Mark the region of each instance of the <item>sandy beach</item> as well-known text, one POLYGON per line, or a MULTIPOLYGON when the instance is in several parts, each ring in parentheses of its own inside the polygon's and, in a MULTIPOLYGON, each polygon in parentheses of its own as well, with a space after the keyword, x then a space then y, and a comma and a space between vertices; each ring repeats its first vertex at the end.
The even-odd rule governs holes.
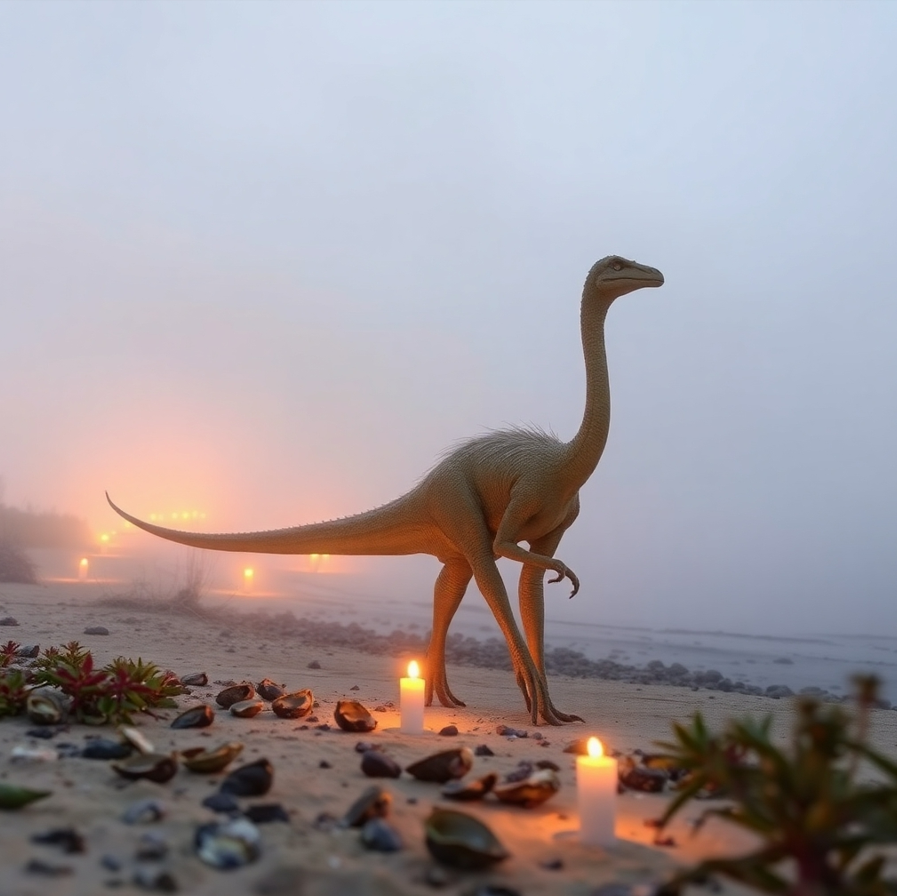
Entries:
MULTIPOLYGON (((201 801, 215 790, 223 775, 201 776, 182 769, 166 784, 124 781, 104 762, 76 757, 15 761, 13 748, 27 746, 64 757, 67 744, 83 747, 88 737, 113 735, 112 729, 74 725, 49 739, 32 739, 26 718, 0 721, 0 781, 53 791, 51 796, 18 811, 0 814, 0 895, 8 896, 145 892, 134 880, 150 881, 164 869, 181 892, 201 894, 419 894, 436 892, 422 826, 433 805, 448 805, 435 786, 408 777, 380 781, 394 796, 390 820, 405 844, 393 854, 368 851, 359 841, 358 831, 331 825, 325 817, 339 818, 372 781, 361 774, 357 741, 372 741, 402 765, 449 747, 489 745, 495 756, 476 758, 472 774, 509 773, 522 761, 551 760, 560 767, 561 791, 537 809, 525 810, 489 801, 461 807, 487 822, 512 855, 490 872, 447 872, 439 892, 467 895, 486 883, 519 893, 587 896, 617 882, 621 893, 647 893, 677 865, 748 845, 717 824, 692 837, 688 823, 699 811, 686 810, 669 830, 675 846, 653 846, 654 830, 644 823, 660 814, 669 797, 627 792, 618 797, 617 846, 607 851, 578 844, 574 758, 563 747, 586 734, 598 734, 608 748, 627 753, 669 736, 671 720, 686 720, 699 708, 716 727, 733 715, 773 713, 776 731, 784 736, 790 728, 792 701, 679 687, 552 676, 552 697, 560 709, 581 714, 588 722, 556 728, 531 726, 512 676, 504 670, 449 666, 451 687, 469 705, 462 709, 428 708, 423 736, 399 733, 398 680, 415 651, 371 654, 306 638, 266 615, 217 614, 213 608, 180 613, 150 601, 142 607, 103 604, 110 590, 97 585, 0 586, 0 617, 13 617, 19 625, 0 628, 0 640, 47 646, 76 639, 91 649, 101 665, 120 655, 144 658, 179 675, 207 672, 209 684, 177 699, 180 709, 213 700, 226 682, 270 678, 292 689, 311 688, 319 704, 312 719, 284 720, 269 712, 241 720, 220 709, 209 729, 171 730, 175 710, 138 718, 139 728, 161 753, 239 740, 246 746, 238 764, 266 757, 275 768, 271 792, 240 803, 281 803, 290 820, 259 825, 262 850, 257 862, 227 872, 204 865, 194 854, 195 828, 217 818, 201 801), (341 732, 332 722, 337 699, 356 698, 376 713, 378 728, 366 736, 341 732), (32 843, 32 836, 71 825, 84 837, 85 852, 66 854, 57 846, 32 843), (121 818, 127 807, 148 797, 164 805, 164 817, 149 823, 127 824, 121 818), (158 859, 136 858, 147 835, 166 853, 158 859), (529 737, 509 739, 495 732, 499 724, 528 731, 529 737), (449 739, 436 732, 454 724, 460 734, 449 739), (109 635, 86 635, 84 629, 104 625, 109 635), (36 860, 43 864, 44 873, 26 869, 36 860)), ((897 741, 897 712, 875 711, 871 742, 880 750, 893 755, 897 741)))

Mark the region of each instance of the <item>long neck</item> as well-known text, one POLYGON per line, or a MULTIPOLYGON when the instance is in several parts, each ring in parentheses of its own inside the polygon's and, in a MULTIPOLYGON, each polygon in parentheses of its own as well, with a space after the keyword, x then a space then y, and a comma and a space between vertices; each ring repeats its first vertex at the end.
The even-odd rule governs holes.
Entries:
POLYGON ((587 301, 584 296, 581 311, 581 329, 586 371, 586 399, 584 415, 578 432, 567 445, 567 454, 564 466, 568 488, 577 490, 586 482, 599 462, 608 437, 610 421, 610 389, 605 348, 604 327, 608 304, 598 301, 587 301))

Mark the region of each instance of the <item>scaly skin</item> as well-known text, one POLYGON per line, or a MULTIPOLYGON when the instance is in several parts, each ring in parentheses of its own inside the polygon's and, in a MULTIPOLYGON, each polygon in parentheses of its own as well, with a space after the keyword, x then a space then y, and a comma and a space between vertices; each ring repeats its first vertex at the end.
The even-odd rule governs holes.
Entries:
POLYGON ((554 556, 562 537, 579 513, 579 491, 599 462, 609 431, 610 397, 604 340, 605 315, 614 299, 638 289, 663 285, 663 275, 657 270, 613 255, 595 263, 586 280, 581 304, 581 327, 587 379, 586 409, 578 433, 568 444, 538 430, 517 429, 491 433, 468 441, 446 455, 413 490, 386 505, 348 518, 278 530, 238 534, 200 534, 168 529, 135 518, 108 501, 115 511, 134 525, 167 540, 198 548, 240 552, 295 554, 393 555, 423 553, 437 557, 443 566, 435 584, 433 626, 427 658, 426 701, 430 706, 434 695, 446 706, 465 705, 449 690, 445 666, 445 641, 450 624, 472 578, 489 605, 507 642, 515 676, 535 725, 541 719, 552 725, 582 719, 556 710, 549 697, 544 662, 544 572, 555 572, 554 582, 570 579, 573 597, 580 587, 576 574, 554 556), (518 630, 496 561, 500 556, 522 563, 518 596, 524 636, 518 630))

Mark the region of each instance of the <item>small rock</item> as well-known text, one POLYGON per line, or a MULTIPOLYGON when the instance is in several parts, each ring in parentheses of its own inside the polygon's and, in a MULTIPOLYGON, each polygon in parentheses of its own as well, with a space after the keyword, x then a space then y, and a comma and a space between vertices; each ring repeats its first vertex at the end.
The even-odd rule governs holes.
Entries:
MULTIPOLYGON (((80 752, 81 758, 100 760, 122 759, 131 755, 132 750, 130 745, 104 738, 97 737, 90 740, 80 752)), ((64 745, 60 744, 56 746, 58 751, 64 745)))
POLYGON ((793 691, 788 687, 784 685, 774 685, 766 687, 766 695, 775 699, 779 699, 785 697, 789 697, 793 696, 793 691))
POLYGON ((39 739, 49 739, 55 736, 59 733, 58 730, 51 727, 44 727, 40 728, 30 729, 25 732, 27 736, 39 739))
POLYGON ((324 769, 332 769, 332 764, 326 760, 320 760, 319 764, 319 768, 324 769))
POLYGON ((181 684, 190 687, 205 687, 208 683, 208 675, 204 672, 199 672, 197 673, 191 673, 180 678, 181 684))
POLYGON ((400 765, 390 757, 380 751, 370 750, 363 754, 361 762, 361 770, 366 776, 376 778, 396 778, 400 777, 402 770, 400 765))
POLYGON ((238 803, 234 797, 225 793, 217 792, 207 797, 202 801, 202 805, 214 812, 218 813, 229 814, 239 812, 240 808, 238 803))
POLYGON ((356 743, 354 749, 358 753, 365 753, 369 751, 374 751, 379 750, 382 748, 377 744, 370 742, 361 741, 356 743))
POLYGON ((35 658, 40 654, 40 649, 39 645, 25 645, 16 650, 16 656, 22 658, 35 658))
POLYGON ((528 731, 521 729, 515 729, 507 725, 499 724, 496 729, 496 733, 501 736, 509 737, 524 738, 528 738, 528 731))
POLYGON ((357 685, 355 685, 350 688, 351 691, 356 691, 360 690, 360 687, 357 685))
POLYGON ((280 803, 268 803, 266 804, 257 804, 250 806, 243 811, 244 816, 254 823, 259 824, 263 824, 278 821, 289 823, 290 819, 287 812, 280 803))
POLYGON ((104 626, 89 626, 85 628, 83 633, 89 635, 100 635, 105 636, 110 634, 109 630, 104 626))
POLYGON ((560 857, 548 860, 539 863, 541 867, 547 870, 562 870, 564 866, 564 862, 560 857))
POLYGON ((321 665, 316 659, 308 663, 307 668, 312 669, 322 669, 321 665))
POLYGON ((52 865, 40 859, 30 859, 24 869, 27 873, 40 875, 48 877, 56 877, 65 876, 70 874, 74 871, 71 866, 57 865, 52 865))
POLYGON ((777 664, 788 665, 793 665, 793 660, 788 657, 778 657, 773 662, 777 664))
POLYGON ((441 736, 457 736, 459 732, 457 726, 453 725, 449 725, 442 728, 438 733, 441 736))
POLYGON ((474 751, 475 756, 486 757, 495 755, 494 753, 488 745, 483 744, 476 747, 474 751))
POLYGON ((135 855, 136 859, 143 861, 158 861, 164 859, 168 852, 169 847, 164 838, 159 834, 155 832, 146 832, 141 837, 135 855))
POLYGON ((84 838, 72 827, 62 827, 52 829, 44 833, 32 835, 31 842, 61 847, 65 854, 84 853, 86 849, 84 838))
POLYGON ((234 796, 262 796, 270 790, 273 782, 273 767, 267 759, 262 758, 251 763, 241 766, 229 774, 221 783, 220 792, 234 796))
POLYGON ((115 872, 120 871, 122 867, 122 862, 116 857, 110 854, 104 854, 100 860, 100 865, 107 870, 115 872))
POLYGON ((127 807, 122 815, 122 819, 125 823, 130 825, 155 822, 165 817, 166 813, 165 806, 160 802, 154 799, 148 798, 136 802, 127 807))
POLYGON ((135 885, 141 889, 153 892, 163 892, 170 893, 177 892, 179 888, 176 880, 170 872, 154 868, 138 867, 134 872, 132 880, 135 885))
POLYGON ((19 623, 14 617, 8 616, 0 619, 0 626, 18 626, 19 623))
POLYGON ((394 852, 402 849, 403 843, 399 834, 388 822, 381 818, 376 817, 366 821, 361 830, 361 841, 365 847, 373 851, 386 852, 394 852))

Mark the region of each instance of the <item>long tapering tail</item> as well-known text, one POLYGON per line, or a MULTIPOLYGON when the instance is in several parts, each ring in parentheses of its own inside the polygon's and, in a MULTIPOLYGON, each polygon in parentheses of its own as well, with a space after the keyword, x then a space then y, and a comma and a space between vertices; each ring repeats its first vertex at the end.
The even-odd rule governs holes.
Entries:
POLYGON ((196 533, 162 527, 134 517, 117 506, 106 492, 106 498, 113 510, 133 525, 149 533, 170 541, 197 548, 222 551, 285 554, 400 555, 426 552, 426 545, 420 544, 421 520, 419 514, 420 506, 413 491, 381 507, 341 519, 276 530, 242 533, 196 533))

